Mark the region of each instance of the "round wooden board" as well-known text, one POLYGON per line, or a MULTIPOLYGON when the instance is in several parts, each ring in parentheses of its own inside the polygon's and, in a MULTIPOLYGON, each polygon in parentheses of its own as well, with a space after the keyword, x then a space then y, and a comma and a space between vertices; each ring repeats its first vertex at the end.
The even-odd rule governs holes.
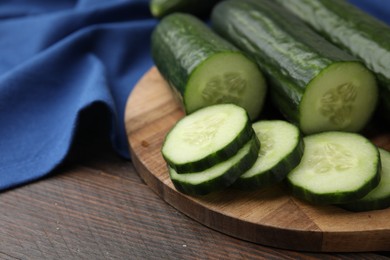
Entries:
MULTIPOLYGON (((390 209, 358 213, 349 212, 334 206, 314 206, 299 200, 289 195, 281 186, 277 186, 257 191, 246 192, 230 189, 205 196, 194 197, 184 195, 176 190, 170 180, 165 163, 161 155, 160 151, 163 140, 168 131, 184 114, 180 107, 175 101, 169 87, 154 66, 138 83, 130 96, 126 107, 125 122, 132 159, 137 171, 143 180, 165 201, 183 213, 209 227, 229 235, 256 243, 280 248, 318 252, 348 252, 381 251, 390 250, 390 209)), ((374 142, 383 147, 390 148, 389 135, 375 136, 374 142)))

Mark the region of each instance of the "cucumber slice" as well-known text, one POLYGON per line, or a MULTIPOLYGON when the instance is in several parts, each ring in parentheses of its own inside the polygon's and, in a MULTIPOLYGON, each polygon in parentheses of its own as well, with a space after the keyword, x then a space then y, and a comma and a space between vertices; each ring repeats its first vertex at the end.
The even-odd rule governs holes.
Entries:
POLYGON ((172 88, 173 92, 182 105, 186 113, 189 114, 205 106, 223 103, 233 103, 246 109, 251 119, 256 119, 262 110, 267 88, 265 80, 262 73, 255 62, 229 42, 218 35, 203 22, 192 15, 180 13, 174 13, 163 18, 152 33, 151 48, 153 60, 161 74, 172 88))
POLYGON ((201 109, 179 120, 167 135, 162 147, 162 155, 172 169, 173 168, 177 173, 190 172, 196 172, 204 170, 232 156, 255 135, 249 118, 247 112, 242 108, 233 104, 220 104, 201 109))
POLYGON ((205 195, 209 193, 221 190, 229 186, 244 172, 253 165, 257 158, 260 147, 260 143, 257 137, 253 135, 252 139, 239 150, 237 154, 227 160, 205 170, 200 172, 193 172, 181 174, 178 174, 173 168, 169 167, 169 173, 172 181, 177 190, 190 195, 205 195))
POLYGON ((382 166, 381 175, 381 180, 378 186, 368 193, 367 195, 360 199, 346 204, 341 204, 340 206, 348 210, 357 212, 362 211, 377 210, 384 209, 390 207, 390 153, 387 151, 380 148, 379 149, 382 166))
POLYGON ((279 182, 283 180, 291 170, 295 168, 299 163, 303 154, 304 145, 302 136, 298 128, 294 125, 285 121, 279 120, 265 120, 254 123, 252 126, 261 144, 257 160, 254 165, 237 180, 234 185, 241 189, 253 189, 268 186, 279 182))
POLYGON ((361 198, 378 185, 380 178, 380 168, 381 166, 378 148, 364 137, 358 134, 343 132, 326 132, 304 137, 305 148, 303 156, 299 165, 287 175, 287 183, 290 187, 293 195, 308 201, 321 204, 334 204, 348 202, 361 198))

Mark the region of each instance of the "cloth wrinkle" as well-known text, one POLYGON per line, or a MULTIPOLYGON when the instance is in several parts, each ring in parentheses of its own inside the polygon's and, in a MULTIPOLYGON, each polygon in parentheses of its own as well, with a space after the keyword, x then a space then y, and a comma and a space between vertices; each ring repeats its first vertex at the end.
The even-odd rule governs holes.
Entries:
MULTIPOLYGON (((65 9, 50 7, 53 11, 45 12, 43 7, 32 15, 21 16, 3 19, 5 11, 0 11, 0 33, 5 40, 0 42, 0 118, 0 150, 7 151, 0 155, 0 191, 19 186, 39 179, 49 174, 66 159, 68 153, 79 127, 81 115, 99 120, 99 112, 106 111, 109 116, 109 132, 107 138, 121 157, 129 158, 129 154, 123 119, 125 102, 136 82, 152 65, 149 49, 150 34, 157 21, 150 17, 146 1, 129 1, 111 0, 89 5, 68 5, 65 9)), ((40 0, 33 0, 31 5, 26 4, 20 14, 40 0)), ((48 1, 41 1, 42 6, 48 1)))

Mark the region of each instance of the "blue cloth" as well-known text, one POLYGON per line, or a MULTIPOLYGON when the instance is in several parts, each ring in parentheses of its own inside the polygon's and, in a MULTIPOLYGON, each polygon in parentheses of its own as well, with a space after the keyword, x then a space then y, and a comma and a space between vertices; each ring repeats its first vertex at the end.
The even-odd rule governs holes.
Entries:
MULTIPOLYGON (((0 4, 0 191, 11 188, 39 179, 54 170, 66 157, 79 125, 87 118, 98 118, 103 109, 109 116, 109 133, 108 138, 119 155, 129 158, 128 149, 123 120, 126 100, 136 82, 153 64, 150 54, 150 33, 158 21, 151 18, 148 7, 148 0, 1 0, 0 4)), ((390 3, 386 0, 349 0, 377 16, 390 22, 390 3)))
POLYGON ((381 20, 390 25, 390 1, 388 0, 348 0, 348 1, 364 11, 381 20))
POLYGON ((40 178, 49 173, 65 159, 79 124, 80 112, 88 114, 84 118, 92 117, 99 118, 93 113, 101 113, 103 107, 110 116, 110 139, 116 151, 127 159, 129 155, 123 120, 125 103, 132 88, 139 79, 152 65, 149 51, 150 34, 157 21, 150 17, 147 0, 54 0, 1 0, 0 6, 0 190, 11 188, 40 178))

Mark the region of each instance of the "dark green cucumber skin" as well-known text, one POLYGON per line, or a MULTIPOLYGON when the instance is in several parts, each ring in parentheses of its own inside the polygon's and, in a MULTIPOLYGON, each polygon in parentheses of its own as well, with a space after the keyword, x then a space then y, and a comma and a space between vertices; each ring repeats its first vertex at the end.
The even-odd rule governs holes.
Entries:
POLYGON ((339 204, 338 206, 346 210, 354 212, 359 212, 375 210, 380 210, 385 209, 390 207, 390 198, 384 198, 373 201, 368 201, 350 202, 347 204, 339 204))
MULTIPOLYGON (((175 169, 177 173, 181 173, 196 172, 202 171, 214 165, 231 157, 237 153, 242 147, 256 135, 251 125, 251 121, 247 115, 247 122, 241 132, 236 136, 238 137, 233 140, 226 146, 217 151, 213 154, 197 161, 187 163, 183 164, 177 164, 173 162, 167 157, 162 153, 164 159, 168 164, 171 168, 175 169)), ((170 138, 175 138, 170 136, 171 130, 167 135, 164 141, 170 138)))
POLYGON ((300 162, 303 155, 304 147, 304 143, 302 135, 300 135, 298 145, 287 155, 277 164, 271 169, 267 171, 249 178, 238 178, 233 186, 236 188, 243 190, 253 190, 267 187, 283 181, 286 177, 288 173, 296 167, 300 162))
POLYGON ((254 135, 250 141, 252 143, 251 148, 248 154, 243 157, 240 161, 221 176, 196 185, 181 182, 171 178, 172 182, 177 190, 183 193, 190 195, 206 195, 210 193, 222 190, 230 186, 246 171, 253 165, 257 158, 260 147, 260 143, 257 137, 254 135))
POLYGON ((344 0, 321 0, 317 1, 309 0, 294 0, 292 1, 276 0, 282 5, 289 9, 331 42, 343 49, 344 49, 354 56, 360 58, 368 68, 376 74, 381 93, 382 102, 382 106, 386 111, 381 113, 387 116, 390 112, 390 28, 388 25, 366 13, 344 0), (383 53, 387 53, 386 58, 383 53), (318 4, 320 8, 316 7, 318 4))
POLYGON ((259 67, 265 74, 269 84, 271 96, 278 109, 292 122, 299 123, 299 105, 306 87, 312 79, 319 75, 321 71, 336 62, 345 61, 358 61, 346 52, 336 47, 320 36, 306 24, 290 12, 272 1, 262 0, 244 0, 240 1, 226 0, 216 5, 211 15, 212 28, 239 48, 255 59, 259 67))
POLYGON ((381 176, 380 174, 381 168, 380 158, 378 152, 377 174, 357 191, 344 192, 325 194, 319 195, 321 194, 313 194, 309 191, 304 188, 295 185, 290 182, 287 177, 285 183, 287 188, 291 193, 294 196, 308 202, 319 205, 340 204, 352 202, 365 196, 374 188, 379 184, 381 176))
POLYGON ((352 191, 350 192, 344 192, 320 195, 316 194, 313 195, 312 193, 301 187, 294 186, 290 182, 286 182, 288 188, 291 192, 292 195, 302 200, 307 201, 313 204, 317 205, 321 205, 338 204, 351 202, 357 199, 361 198, 370 192, 373 188, 377 186, 380 180, 380 176, 376 174, 376 177, 372 181, 367 183, 359 189, 359 192, 352 191))
POLYGON ((163 18, 152 33, 151 40, 151 51, 154 62, 159 71, 169 84, 181 94, 179 95, 184 95, 185 89, 188 81, 191 75, 196 69, 200 65, 209 58, 216 54, 220 53, 239 52, 238 49, 215 33, 205 24, 200 20, 192 15, 180 13, 174 13, 163 18))
POLYGON ((153 16, 157 18, 161 18, 172 13, 177 12, 183 12, 193 14, 199 16, 207 16, 210 12, 212 8, 216 3, 221 0, 151 0, 149 5, 153 16), (159 10, 155 12, 151 10, 159 10))

